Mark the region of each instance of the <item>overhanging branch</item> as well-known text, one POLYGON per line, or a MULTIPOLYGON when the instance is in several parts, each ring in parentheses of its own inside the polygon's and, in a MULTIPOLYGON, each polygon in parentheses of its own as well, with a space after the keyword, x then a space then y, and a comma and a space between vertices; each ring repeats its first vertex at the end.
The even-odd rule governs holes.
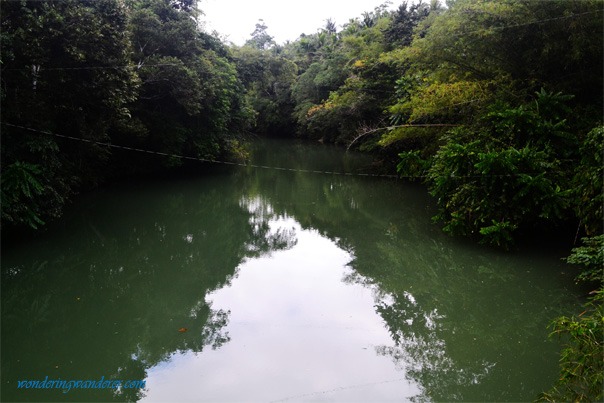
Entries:
POLYGON ((457 127, 461 125, 457 124, 446 124, 437 123, 433 124, 409 124, 397 125, 382 127, 371 129, 365 129, 361 130, 359 134, 348 144, 347 149, 348 151, 351 146, 355 143, 361 138, 365 136, 379 131, 388 130, 392 130, 397 128, 418 127, 457 127))

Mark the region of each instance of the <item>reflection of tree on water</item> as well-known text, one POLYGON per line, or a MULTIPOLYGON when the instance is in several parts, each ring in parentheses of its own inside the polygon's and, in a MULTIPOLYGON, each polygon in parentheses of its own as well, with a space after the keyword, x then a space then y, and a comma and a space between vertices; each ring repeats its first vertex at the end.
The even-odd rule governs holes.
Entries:
POLYGON ((279 225, 279 221, 285 220, 288 217, 284 215, 277 215, 271 205, 260 196, 252 197, 243 196, 240 201, 240 206, 248 210, 250 214, 250 218, 249 222, 253 235, 247 245, 248 257, 259 257, 264 255, 273 251, 290 249, 297 244, 295 227, 287 228, 279 225))
POLYGON ((413 401, 428 401, 435 396, 442 397, 447 396, 447 400, 464 401, 464 395, 455 389, 459 385, 468 385, 477 384, 488 375, 489 370, 494 367, 495 363, 483 360, 479 360, 470 366, 459 366, 447 352, 445 339, 440 337, 443 317, 434 309, 425 313, 419 306, 411 294, 405 292, 403 297, 390 304, 381 301, 376 304, 376 310, 384 319, 394 342, 394 346, 379 346, 375 348, 377 355, 390 356, 399 369, 404 370, 408 379, 414 380, 423 388, 423 394, 415 397, 413 401))
POLYGON ((207 347, 217 349, 230 340, 225 330, 230 312, 213 309, 206 299, 206 294, 229 284, 242 260, 293 246, 296 242, 295 232, 272 228, 269 222, 277 217, 264 210, 271 207, 260 203, 257 210, 241 198, 240 189, 210 186, 197 190, 189 184, 183 187, 174 184, 171 190, 151 195, 128 192, 110 197, 99 210, 75 216, 68 228, 45 241, 34 255, 3 256, 6 269, 2 274, 2 400, 18 400, 24 397, 31 400, 68 399, 92 401, 120 400, 135 401, 143 396, 145 390, 131 389, 105 390, 101 389, 71 390, 67 397, 59 390, 30 389, 25 396, 15 387, 18 379, 56 379, 145 379, 147 370, 161 362, 169 361, 174 354, 203 351, 207 347))
POLYGON ((408 238, 399 236, 395 239, 381 238, 370 248, 364 241, 353 244, 355 258, 351 265, 355 270, 345 281, 366 285, 376 291, 376 311, 384 320, 393 340, 393 345, 376 347, 377 354, 391 357, 399 368, 404 368, 407 377, 422 386, 422 394, 416 400, 461 400, 465 401, 486 400, 520 400, 533 399, 539 392, 539 382, 548 383, 543 371, 550 371, 555 378, 556 347, 547 341, 547 326, 549 321, 572 297, 561 289, 555 291, 535 266, 509 255, 486 251, 481 255, 476 249, 465 255, 462 244, 453 248, 446 243, 428 239, 413 242, 408 238))
MULTIPOLYGON (((553 378, 556 374, 556 346, 547 342, 547 323, 564 307, 571 296, 551 283, 542 264, 540 273, 528 260, 458 243, 442 235, 437 228, 430 226, 430 213, 425 210, 428 202, 425 190, 393 185, 388 181, 372 180, 370 184, 362 179, 290 172, 282 175, 258 169, 241 176, 245 188, 262 197, 274 209, 272 215, 293 217, 304 228, 311 228, 331 239, 354 256, 350 266, 354 271, 343 281, 361 284, 373 289, 376 295, 376 312, 383 318, 394 344, 375 347, 379 355, 389 356, 423 391, 415 400, 524 400, 533 398, 552 383, 543 377, 544 367, 551 370, 553 378)), ((273 152, 271 158, 288 158, 285 153, 273 152)), ((275 165, 288 163, 276 160, 275 165)))
MULTIPOLYGON (((286 175, 275 175, 270 172, 256 171, 244 177, 247 189, 258 189, 257 196, 247 203, 250 209, 264 212, 253 215, 292 216, 305 227, 316 229, 324 236, 334 239, 338 245, 356 256, 350 265, 355 270, 343 281, 362 284, 376 291, 376 310, 384 319, 395 345, 375 347, 378 354, 391 356, 397 365, 412 379, 432 396, 453 400, 457 395, 448 384, 469 384, 482 378, 491 364, 481 360, 471 363, 456 362, 446 350, 438 304, 427 310, 418 303, 405 288, 411 284, 421 291, 421 287, 446 287, 447 278, 434 270, 434 259, 441 251, 430 251, 430 245, 439 248, 419 227, 427 225, 416 212, 419 200, 402 193, 402 205, 393 205, 391 197, 383 197, 383 191, 392 192, 391 184, 382 182, 369 188, 363 181, 346 178, 290 173, 286 175), (411 277, 406 268, 414 271, 411 277)), ((464 298, 465 292, 457 297, 464 298)))
MULTIPOLYGON (((112 374, 111 378, 116 379, 145 379, 147 376, 147 370, 161 362, 170 361, 173 356, 177 354, 185 353, 190 351, 198 353, 203 351, 206 346, 215 349, 219 348, 230 340, 229 335, 223 330, 228 323, 228 318, 229 312, 221 310, 214 311, 210 309, 208 316, 202 317, 201 330, 199 331, 199 326, 195 324, 193 329, 187 329, 187 335, 183 337, 178 344, 161 350, 162 354, 158 356, 152 351, 145 347, 137 346, 136 351, 131 354, 130 359, 125 365, 117 368, 117 371, 112 374)), ((145 396, 145 390, 135 389, 126 389, 120 388, 114 392, 113 398, 122 401, 137 401, 145 396)))
MULTIPOLYGON (((230 338, 224 331, 230 312, 213 310, 205 299, 210 292, 229 285, 243 260, 295 246, 297 234, 285 225, 290 218, 328 238, 353 255, 352 274, 344 280, 376 289, 376 307, 392 337, 392 345, 375 347, 378 354, 389 356, 424 390, 418 400, 524 400, 533 393, 521 391, 525 384, 534 386, 535 373, 541 372, 542 349, 530 349, 547 337, 546 324, 560 312, 544 313, 552 306, 564 307, 564 292, 554 293, 544 285, 544 273, 526 274, 532 267, 522 267, 513 259, 453 245, 430 226, 425 192, 379 180, 265 170, 236 170, 232 177, 205 178, 198 182, 173 183, 155 192, 158 187, 129 190, 103 199, 95 196, 95 211, 76 213, 70 225, 36 245, 35 252, 3 253, 2 294, 2 400, 19 400, 15 380, 49 376, 65 379, 97 379, 103 376, 124 379, 144 379, 149 368, 184 351, 200 352, 209 347, 218 348, 230 338), (534 367, 519 368, 515 362, 519 356, 534 367), (506 379, 507 385, 495 385, 496 379, 506 379)), ((106 391, 70 391, 70 400, 139 400, 141 391, 130 389, 109 397, 106 391)), ((279 152, 269 152, 275 166, 302 160, 279 152)), ((27 399, 48 400, 48 391, 28 390, 27 399)), ((312 156, 305 147, 300 152, 312 167, 312 156)), ((327 170, 346 171, 323 162, 327 170)))

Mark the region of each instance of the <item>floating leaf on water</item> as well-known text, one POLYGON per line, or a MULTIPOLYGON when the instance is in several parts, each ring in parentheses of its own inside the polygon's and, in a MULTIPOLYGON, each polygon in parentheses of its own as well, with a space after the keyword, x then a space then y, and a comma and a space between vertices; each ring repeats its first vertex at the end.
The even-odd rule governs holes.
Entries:
POLYGON ((177 330, 182 333, 189 331, 188 330, 188 329, 183 327, 177 330))

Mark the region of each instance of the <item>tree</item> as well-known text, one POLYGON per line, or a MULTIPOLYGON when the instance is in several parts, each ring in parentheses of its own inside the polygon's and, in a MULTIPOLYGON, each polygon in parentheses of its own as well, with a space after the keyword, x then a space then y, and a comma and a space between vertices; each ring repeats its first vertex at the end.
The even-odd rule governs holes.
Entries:
POLYGON ((426 20, 419 28, 424 34, 418 36, 407 54, 418 69, 433 69, 435 78, 441 81, 448 81, 454 77, 481 80, 506 80, 516 82, 517 88, 526 87, 531 93, 548 84, 556 91, 575 94, 579 99, 600 97, 593 90, 593 86, 601 88, 602 78, 600 73, 603 63, 601 59, 602 39, 600 35, 589 34, 602 29, 601 2, 588 0, 579 2, 568 0, 548 2, 525 2, 516 0, 494 1, 458 0, 446 11, 426 20))
MULTIPOLYGON (((395 99, 396 92, 395 85, 401 74, 402 66, 395 58, 384 56, 390 47, 389 40, 397 35, 393 20, 393 15, 384 5, 363 14, 362 20, 356 19, 350 21, 337 36, 328 34, 329 30, 325 30, 311 37, 306 37, 300 42, 313 53, 313 62, 300 76, 292 91, 297 101, 296 116, 302 135, 327 141, 352 144, 359 130, 377 125, 385 119, 384 111, 395 99)), ((423 13, 413 11, 413 18, 404 6, 400 8, 406 13, 399 15, 398 24, 407 19, 411 29, 428 14, 426 6, 418 7, 423 13)))
POLYGON ((78 188, 93 186, 109 177, 183 163, 181 158, 169 157, 161 158, 135 153, 112 153, 105 143, 192 157, 233 157, 238 133, 248 126, 252 113, 246 102, 237 72, 225 46, 217 40, 199 31, 196 22, 197 12, 195 0, 62 0, 2 2, 1 24, 3 45, 1 49, 3 68, 1 94, 3 117, 2 140, 2 221, 35 226, 60 215, 64 205, 78 188))
POLYGON ((602 218, 604 217, 604 182, 604 126, 599 126, 590 131, 581 142, 579 153, 581 157, 572 182, 574 207, 577 216, 587 236, 593 236, 604 233, 604 223, 602 218))
POLYGON ((419 24, 412 45, 400 52, 392 51, 389 56, 409 65, 405 78, 398 81, 400 95, 389 108, 393 122, 401 126, 384 132, 382 144, 402 146, 400 173, 424 173, 441 209, 440 218, 449 232, 478 236, 485 242, 505 246, 513 242, 513 234, 530 225, 551 225, 571 219, 574 210, 580 212, 583 223, 591 233, 597 232, 597 208, 601 187, 591 185, 598 176, 597 159, 588 156, 579 164, 580 147, 594 147, 597 132, 585 135, 602 118, 591 105, 602 105, 601 94, 595 97, 589 85, 601 85, 602 37, 593 35, 580 45, 572 36, 584 38, 590 28, 600 24, 596 3, 564 1, 541 3, 515 1, 493 2, 461 0, 452 4, 449 10, 431 15, 419 24), (588 65, 576 66, 573 57, 561 47, 598 61, 588 65), (458 129, 447 131, 437 128, 428 130, 407 128, 416 124, 435 125, 460 125, 458 129), (571 79, 575 70, 589 78, 591 84, 571 79), (580 171, 573 185, 566 173, 575 171, 578 166, 580 171), (571 188, 583 201, 579 203, 577 196, 571 196, 571 188), (587 138, 591 146, 580 146, 587 138), (562 95, 565 88, 571 96, 562 95), (569 38, 567 28, 574 32, 569 38), (597 200, 593 205, 586 200, 597 200))
POLYGON ((259 49, 268 49, 274 46, 275 44, 273 37, 268 34, 268 27, 261 18, 255 26, 255 30, 251 34, 251 38, 246 43, 246 45, 259 49))
POLYGON ((326 20, 325 27, 325 31, 329 34, 336 34, 337 30, 336 24, 334 20, 330 18, 326 20))
POLYGON ((125 8, 117 0, 82 1, 66 0, 42 2, 5 2, 1 3, 3 40, 2 53, 2 99, 3 121, 2 136, 3 211, 3 219, 16 223, 25 222, 31 226, 59 215, 64 204, 77 184, 88 185, 96 183, 101 177, 101 167, 108 157, 107 149, 93 143, 107 141, 109 133, 114 126, 129 117, 128 104, 135 98, 138 81, 129 59, 130 43, 126 35, 127 17, 125 8), (48 131, 85 140, 85 142, 63 141, 44 133, 48 131), (22 191, 32 185, 32 191, 22 191), (24 131, 23 127, 34 129, 24 131))
POLYGON ((234 56, 238 72, 247 91, 248 100, 256 112, 256 121, 253 128, 256 133, 272 135, 282 135, 291 131, 294 124, 292 119, 293 105, 291 94, 291 87, 296 77, 298 67, 285 56, 275 53, 271 50, 263 50, 247 45, 240 48, 233 49, 234 56))
POLYGON ((410 45, 412 41, 416 26, 429 15, 431 9, 428 5, 424 4, 420 1, 420 2, 413 4, 409 7, 407 2, 402 3, 393 15, 391 24, 386 30, 384 34, 387 41, 392 48, 398 48, 410 45))
MULTIPOLYGON (((131 144, 173 154, 207 158, 214 158, 222 153, 229 154, 230 138, 247 125, 250 114, 241 93, 241 86, 224 45, 198 30, 195 20, 196 11, 189 7, 174 6, 173 2, 165 0, 141 0, 131 3, 131 36, 135 49, 133 56, 137 64, 141 81, 140 95, 133 108, 133 116, 140 121, 143 132, 135 132, 125 136, 123 140, 131 144)), ((181 160, 166 158, 163 163, 170 165, 181 164, 181 160)))

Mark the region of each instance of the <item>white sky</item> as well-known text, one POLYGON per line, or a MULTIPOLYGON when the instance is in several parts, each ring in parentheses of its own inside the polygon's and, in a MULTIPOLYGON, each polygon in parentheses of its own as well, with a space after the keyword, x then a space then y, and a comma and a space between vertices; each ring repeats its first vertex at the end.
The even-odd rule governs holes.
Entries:
MULTIPOLYGON (((199 0, 199 6, 205 14, 202 18, 206 32, 210 33, 215 30, 237 45, 243 45, 245 41, 249 39, 259 19, 263 19, 268 28, 267 32, 274 37, 275 41, 282 44, 287 40, 293 41, 297 39, 301 33, 312 34, 325 25, 325 21, 329 18, 335 21, 339 31, 342 25, 348 22, 350 18, 361 17, 362 12, 371 11, 378 6, 386 2, 386 0, 307 0, 294 2, 282 0, 199 0)), ((403 1, 396 0, 388 7, 392 9, 398 7, 403 1)))

